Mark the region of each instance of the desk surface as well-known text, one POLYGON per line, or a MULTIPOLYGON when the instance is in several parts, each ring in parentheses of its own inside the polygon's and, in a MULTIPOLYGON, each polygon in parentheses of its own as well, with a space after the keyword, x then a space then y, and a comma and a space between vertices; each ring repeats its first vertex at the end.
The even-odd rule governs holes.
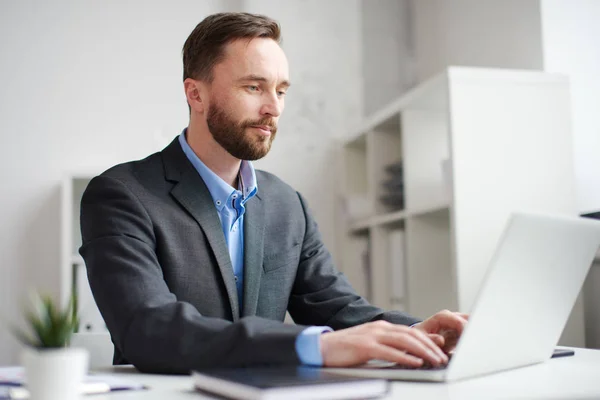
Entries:
MULTIPOLYGON (((392 382, 392 392, 384 399, 460 399, 483 398, 551 399, 600 398, 600 350, 578 349, 575 349, 576 356, 552 359, 544 363, 478 378, 448 384, 438 383, 392 382)), ((93 400, 115 400, 119 399, 140 400, 151 400, 210 399, 210 397, 196 393, 192 389, 192 382, 190 376, 172 376, 141 374, 131 367, 115 367, 100 372, 110 372, 147 385, 152 389, 146 391, 128 392, 118 392, 108 395, 93 396, 93 400)))

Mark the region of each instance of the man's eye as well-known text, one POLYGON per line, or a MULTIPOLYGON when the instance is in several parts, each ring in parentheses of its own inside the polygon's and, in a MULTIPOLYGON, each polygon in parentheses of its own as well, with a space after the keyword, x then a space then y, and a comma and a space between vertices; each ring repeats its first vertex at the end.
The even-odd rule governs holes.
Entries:
POLYGON ((282 97, 286 95, 286 92, 284 91, 278 91, 277 93, 279 97, 282 97))
POLYGON ((248 87, 247 85, 248 90, 253 91, 257 91, 259 90, 258 86, 253 85, 249 85, 248 87))

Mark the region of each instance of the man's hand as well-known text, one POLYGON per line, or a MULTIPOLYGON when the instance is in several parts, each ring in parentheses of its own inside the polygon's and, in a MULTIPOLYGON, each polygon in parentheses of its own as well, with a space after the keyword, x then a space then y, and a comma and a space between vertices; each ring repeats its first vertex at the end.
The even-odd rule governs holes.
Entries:
POLYGON ((384 321, 375 321, 350 328, 323 334, 320 338, 324 366, 331 367, 344 367, 362 364, 372 359, 377 359, 394 362, 403 365, 415 367, 420 367, 424 361, 436 366, 448 363, 448 358, 441 349, 422 329, 416 329, 402 325, 397 325, 384 321))
POLYGON ((413 326, 413 329, 421 330, 423 332, 429 335, 444 351, 447 354, 453 351, 468 321, 468 315, 463 313, 451 312, 447 310, 443 310, 422 322, 413 326))

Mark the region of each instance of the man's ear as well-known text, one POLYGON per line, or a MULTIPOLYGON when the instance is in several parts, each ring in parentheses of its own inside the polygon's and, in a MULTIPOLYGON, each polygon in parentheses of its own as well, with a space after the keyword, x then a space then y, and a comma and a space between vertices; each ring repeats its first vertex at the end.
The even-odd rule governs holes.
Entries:
POLYGON ((190 78, 186 78, 184 82, 184 88, 187 100, 188 103, 191 109, 199 113, 203 113, 205 109, 205 90, 204 86, 201 81, 195 80, 190 78))

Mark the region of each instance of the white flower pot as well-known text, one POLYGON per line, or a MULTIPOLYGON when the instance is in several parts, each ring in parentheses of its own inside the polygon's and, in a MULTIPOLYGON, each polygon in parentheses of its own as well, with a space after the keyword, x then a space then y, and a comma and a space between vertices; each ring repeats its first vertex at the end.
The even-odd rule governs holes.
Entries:
POLYGON ((79 348, 39 349, 26 348, 23 353, 23 364, 25 368, 25 374, 26 386, 30 393, 32 400, 76 400, 81 398, 81 386, 88 369, 89 355, 87 350, 79 348))

